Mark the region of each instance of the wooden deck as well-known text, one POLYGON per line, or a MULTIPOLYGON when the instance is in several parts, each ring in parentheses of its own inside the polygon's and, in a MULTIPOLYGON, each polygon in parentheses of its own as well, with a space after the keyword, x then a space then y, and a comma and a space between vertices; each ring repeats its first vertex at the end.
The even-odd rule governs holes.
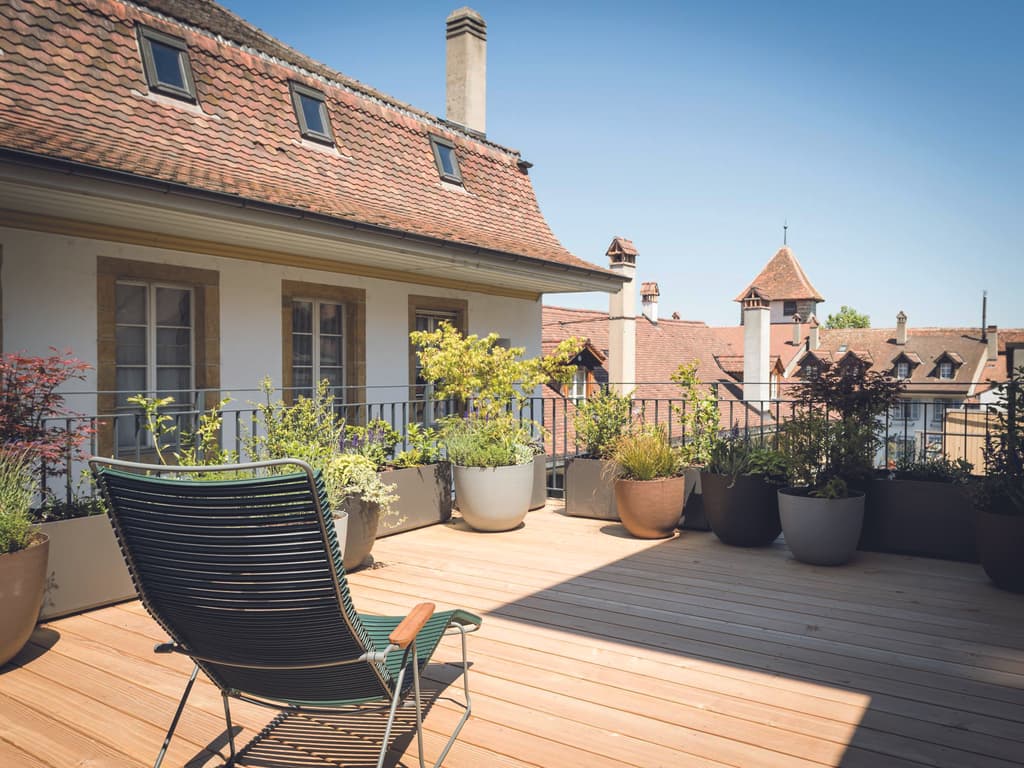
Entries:
MULTIPOLYGON (((470 637, 474 713, 445 765, 474 767, 783 766, 1006 768, 1024 765, 1024 598, 991 588, 979 566, 863 553, 849 566, 830 569, 796 564, 782 545, 752 552, 723 546, 710 534, 687 532, 671 541, 645 542, 625 537, 617 524, 565 517, 555 505, 530 515, 524 528, 504 534, 474 534, 457 524, 434 527, 377 541, 377 566, 350 576, 357 607, 366 612, 403 613, 421 599, 470 609, 486 617, 482 631, 470 637)), ((136 601, 52 622, 38 629, 29 648, 0 675, 0 765, 26 768, 150 766, 190 669, 188 660, 150 653, 162 634, 136 601)), ((379 717, 275 718, 270 710, 234 705, 238 744, 248 744, 242 766, 371 766, 383 727, 379 717)), ((165 766, 221 766, 227 753, 220 696, 203 681, 193 693, 165 766)), ((461 691, 455 642, 445 641, 429 674, 433 703, 426 718, 428 758, 437 754, 459 711, 451 702, 461 691)), ((391 765, 413 766, 416 752, 407 713, 391 765)))

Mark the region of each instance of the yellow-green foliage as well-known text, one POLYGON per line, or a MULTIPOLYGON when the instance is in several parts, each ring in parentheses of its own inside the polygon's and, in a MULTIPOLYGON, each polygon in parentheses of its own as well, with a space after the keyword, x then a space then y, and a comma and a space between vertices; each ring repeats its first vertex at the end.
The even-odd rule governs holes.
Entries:
POLYGON ((699 360, 695 360, 690 363, 681 365, 671 377, 672 381, 680 385, 683 391, 684 406, 672 406, 681 420, 684 433, 684 443, 681 449, 682 460, 685 464, 703 466, 708 463, 720 428, 720 417, 716 395, 712 387, 700 384, 696 372, 700 364, 699 360))

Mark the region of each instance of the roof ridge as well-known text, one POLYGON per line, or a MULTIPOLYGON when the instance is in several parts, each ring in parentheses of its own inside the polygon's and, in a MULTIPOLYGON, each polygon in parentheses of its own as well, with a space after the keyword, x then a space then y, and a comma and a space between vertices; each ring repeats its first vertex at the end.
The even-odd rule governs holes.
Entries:
POLYGON ((269 62, 288 68, 332 86, 443 130, 459 134, 465 138, 476 141, 516 157, 521 157, 520 151, 488 139, 482 134, 415 107, 367 85, 301 52, 266 32, 214 0, 203 0, 231 17, 259 37, 281 48, 299 61, 289 60, 240 41, 190 20, 148 4, 147 0, 121 0, 123 4, 140 12, 151 14, 167 22, 177 24, 195 34, 202 34, 212 38, 222 45, 226 45, 269 62), (298 62, 303 60, 322 70, 318 71, 298 62))

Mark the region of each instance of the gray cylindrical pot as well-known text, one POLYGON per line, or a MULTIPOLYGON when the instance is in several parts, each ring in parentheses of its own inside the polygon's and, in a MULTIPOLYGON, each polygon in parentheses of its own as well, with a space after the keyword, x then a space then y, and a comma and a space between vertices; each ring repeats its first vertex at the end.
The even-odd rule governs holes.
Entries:
POLYGON ((335 513, 335 524, 336 534, 342 551, 343 565, 346 571, 353 571, 366 564, 374 543, 380 516, 379 505, 369 503, 361 498, 351 496, 346 498, 342 509, 335 513))
POLYGON ((466 523, 473 528, 482 531, 506 531, 517 527, 523 520, 530 506, 534 479, 534 461, 525 464, 490 468, 454 466, 453 471, 457 507, 466 523))
POLYGON ((855 492, 847 498, 835 499, 818 498, 799 494, 789 487, 778 490, 779 512, 785 541, 795 558, 806 563, 818 565, 839 565, 848 561, 854 553, 860 536, 864 513, 864 493, 855 492))

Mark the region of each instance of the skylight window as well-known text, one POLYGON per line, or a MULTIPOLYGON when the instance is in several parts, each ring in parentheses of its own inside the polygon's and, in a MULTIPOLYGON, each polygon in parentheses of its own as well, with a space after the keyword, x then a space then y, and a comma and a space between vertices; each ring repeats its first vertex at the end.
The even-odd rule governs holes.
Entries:
POLYGON ((436 136, 429 136, 439 174, 442 180, 461 185, 463 181, 461 175, 455 145, 449 140, 436 136))
POLYGON ((291 88, 293 104, 299 125, 301 135, 305 138, 325 144, 334 145, 334 140, 324 94, 318 91, 292 81, 291 88))
POLYGON ((188 57, 187 45, 183 39, 174 37, 149 28, 138 26, 139 42, 144 72, 150 90, 193 102, 197 99, 188 57))

